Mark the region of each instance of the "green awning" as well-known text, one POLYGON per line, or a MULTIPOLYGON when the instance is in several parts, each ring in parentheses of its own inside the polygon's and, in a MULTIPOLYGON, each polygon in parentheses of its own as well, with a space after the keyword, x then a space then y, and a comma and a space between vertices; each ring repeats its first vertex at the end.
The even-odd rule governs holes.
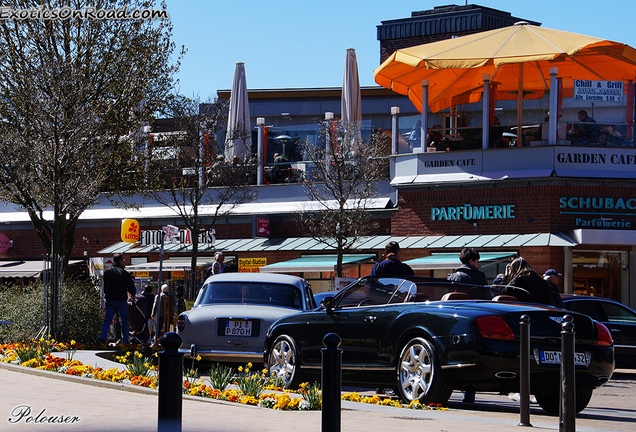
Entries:
MULTIPOLYGON (((280 262, 261 267, 259 272, 266 273, 289 273, 310 272, 335 271, 335 267, 337 263, 337 255, 311 255, 287 261, 280 262)), ((348 266, 357 265, 376 262, 376 255, 372 254, 351 254, 343 256, 343 266, 348 266)))
MULTIPOLYGON (((454 269, 460 266, 461 264, 458 253, 438 253, 432 255, 411 260, 404 262, 407 264, 414 270, 454 269)), ((484 267, 495 264, 499 262, 506 261, 511 257, 515 257, 517 252, 480 252, 480 267, 484 267)))

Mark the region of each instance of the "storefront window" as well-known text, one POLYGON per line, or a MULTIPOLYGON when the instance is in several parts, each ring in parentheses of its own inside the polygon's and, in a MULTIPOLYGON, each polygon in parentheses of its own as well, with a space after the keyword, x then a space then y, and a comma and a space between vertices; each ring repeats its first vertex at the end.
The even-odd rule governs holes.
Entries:
POLYGON ((602 297, 620 301, 621 297, 621 290, 622 286, 627 284, 628 254, 624 251, 575 251, 573 254, 573 293, 576 294, 602 297))

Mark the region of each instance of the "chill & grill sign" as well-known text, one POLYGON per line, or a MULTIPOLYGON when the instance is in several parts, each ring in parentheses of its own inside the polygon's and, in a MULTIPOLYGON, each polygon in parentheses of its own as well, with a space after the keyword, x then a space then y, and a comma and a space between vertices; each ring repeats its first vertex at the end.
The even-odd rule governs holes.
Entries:
POLYGON ((574 80, 574 100, 590 102, 623 102, 623 81, 605 81, 583 80, 574 80))

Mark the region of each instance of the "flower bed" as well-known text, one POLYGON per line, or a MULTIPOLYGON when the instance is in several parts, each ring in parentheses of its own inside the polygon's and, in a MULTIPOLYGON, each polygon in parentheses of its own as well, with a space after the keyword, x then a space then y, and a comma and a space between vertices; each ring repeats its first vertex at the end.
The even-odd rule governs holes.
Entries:
MULTIPOLYGON (((256 372, 251 370, 253 364, 249 363, 244 367, 239 367, 236 371, 226 366, 218 364, 212 366, 209 371, 209 380, 203 380, 199 371, 192 366, 184 371, 183 394, 280 410, 320 410, 322 405, 322 396, 318 384, 302 383, 298 391, 284 390, 280 382, 267 376, 267 370, 256 372)), ((158 372, 155 364, 158 353, 147 347, 140 347, 141 350, 129 351, 115 359, 126 366, 126 370, 95 368, 73 359, 74 351, 87 348, 72 341, 67 344, 43 338, 35 341, 6 344, 0 344, 0 361, 17 365, 89 378, 135 385, 156 389, 158 384, 158 372), (52 355, 51 352, 65 352, 65 358, 52 355)), ((342 400, 412 409, 447 410, 440 404, 423 405, 416 401, 404 406, 399 400, 378 396, 366 397, 354 392, 343 394, 342 400)))

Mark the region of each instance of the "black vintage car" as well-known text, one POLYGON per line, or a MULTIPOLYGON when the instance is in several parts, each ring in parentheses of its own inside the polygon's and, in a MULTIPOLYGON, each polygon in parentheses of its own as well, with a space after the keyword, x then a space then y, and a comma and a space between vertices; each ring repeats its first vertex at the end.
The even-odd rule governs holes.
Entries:
POLYGON ((576 364, 576 410, 581 411, 588 405, 593 390, 609 380, 614 370, 614 349, 608 328, 585 315, 530 303, 521 303, 511 296, 502 296, 493 288, 430 280, 367 277, 359 279, 332 297, 326 297, 318 309, 281 318, 270 327, 265 343, 264 361, 271 375, 284 377, 289 387, 294 387, 306 379, 320 380, 322 340, 327 333, 337 333, 342 340, 342 380, 345 385, 392 388, 406 402, 418 400, 423 403, 446 403, 454 389, 496 392, 519 392, 520 321, 523 314, 530 316, 531 350, 531 391, 542 408, 551 413, 558 413, 561 351, 561 324, 566 313, 572 316, 576 334, 575 360, 576 364))

